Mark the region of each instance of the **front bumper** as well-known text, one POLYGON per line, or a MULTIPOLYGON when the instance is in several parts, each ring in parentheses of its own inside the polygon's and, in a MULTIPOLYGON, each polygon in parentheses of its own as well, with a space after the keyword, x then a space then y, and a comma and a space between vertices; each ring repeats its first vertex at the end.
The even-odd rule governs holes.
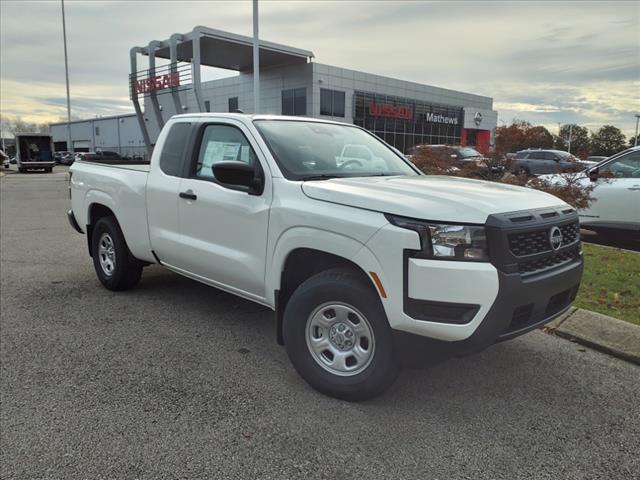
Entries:
POLYGON ((473 334, 466 339, 452 344, 462 352, 481 350, 494 343, 514 338, 546 324, 567 311, 575 299, 579 288, 583 270, 583 262, 581 258, 558 269, 523 278, 519 273, 508 274, 498 271, 499 292, 489 311, 473 334))
POLYGON ((56 162, 21 162, 20 165, 21 168, 32 168, 36 169, 43 168, 52 168, 56 166, 56 162))
POLYGON ((413 323, 400 325, 396 328, 405 332, 440 340, 462 350, 480 350, 494 343, 516 337, 549 322, 568 309, 574 300, 579 287, 583 269, 583 261, 581 256, 575 260, 559 267, 536 274, 523 276, 519 273, 506 273, 487 263, 456 262, 407 259, 405 283, 409 285, 404 291, 403 313, 405 317, 410 317, 413 323))

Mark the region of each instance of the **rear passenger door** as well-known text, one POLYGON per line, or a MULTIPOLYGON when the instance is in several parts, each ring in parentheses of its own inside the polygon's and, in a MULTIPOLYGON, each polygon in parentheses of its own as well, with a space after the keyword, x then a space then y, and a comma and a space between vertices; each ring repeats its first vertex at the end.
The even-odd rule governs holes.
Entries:
POLYGON ((264 284, 266 247, 269 212, 272 196, 272 183, 267 164, 251 134, 241 122, 226 120, 218 123, 205 123, 195 130, 195 149, 191 161, 191 167, 180 185, 179 211, 181 235, 181 258, 178 267, 217 286, 256 300, 263 300, 266 295, 264 284), (228 160, 245 162, 264 172, 265 186, 262 195, 250 194, 242 188, 224 185, 215 178, 212 167, 215 163, 228 160))
POLYGON ((547 173, 551 173, 554 171, 548 167, 549 160, 546 160, 546 156, 545 152, 539 151, 534 151, 529 154, 528 160, 528 167, 531 174, 537 175, 547 173))
POLYGON ((181 245, 178 215, 179 198, 178 193, 187 155, 188 155, 192 124, 187 122, 176 122, 170 126, 164 140, 158 144, 157 148, 162 148, 158 164, 152 164, 147 181, 146 192, 146 205, 150 240, 152 249, 161 262, 173 265, 179 261, 181 245))

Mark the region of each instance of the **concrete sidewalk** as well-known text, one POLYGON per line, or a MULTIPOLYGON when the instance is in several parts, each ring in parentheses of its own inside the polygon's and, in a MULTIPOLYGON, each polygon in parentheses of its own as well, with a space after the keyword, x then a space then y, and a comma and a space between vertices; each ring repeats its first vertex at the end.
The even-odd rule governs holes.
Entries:
POLYGON ((547 325, 544 330, 550 333, 566 338, 617 357, 640 365, 640 327, 608 316, 584 309, 572 308, 565 314, 547 325))

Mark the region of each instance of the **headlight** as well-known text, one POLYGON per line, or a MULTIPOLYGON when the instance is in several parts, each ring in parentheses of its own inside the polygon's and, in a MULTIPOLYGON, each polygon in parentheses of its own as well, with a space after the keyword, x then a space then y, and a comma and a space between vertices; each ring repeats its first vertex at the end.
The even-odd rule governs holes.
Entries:
POLYGON ((389 222, 396 226, 416 231, 420 237, 421 249, 413 257, 456 260, 479 261, 489 261, 488 249, 485 230, 484 226, 466 225, 438 224, 398 216, 386 215, 389 222))

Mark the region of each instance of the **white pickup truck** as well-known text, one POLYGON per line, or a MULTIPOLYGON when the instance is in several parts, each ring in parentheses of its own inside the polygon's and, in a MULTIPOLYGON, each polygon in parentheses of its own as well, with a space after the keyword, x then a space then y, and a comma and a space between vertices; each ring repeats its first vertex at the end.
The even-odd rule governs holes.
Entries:
POLYGON ((530 189, 465 179, 422 175, 401 154, 367 131, 353 125, 296 117, 213 114, 175 115, 160 133, 149 165, 107 165, 79 160, 70 168, 71 226, 85 234, 98 278, 108 290, 130 289, 139 281, 144 265, 157 263, 180 274, 274 309, 278 338, 301 377, 322 393, 349 400, 361 400, 377 395, 392 383, 398 372, 398 338, 410 333, 450 345, 452 351, 462 355, 520 335, 545 323, 567 310, 578 292, 583 264, 576 210, 555 197, 530 189), (340 157, 345 145, 372 152, 366 159, 340 157))

